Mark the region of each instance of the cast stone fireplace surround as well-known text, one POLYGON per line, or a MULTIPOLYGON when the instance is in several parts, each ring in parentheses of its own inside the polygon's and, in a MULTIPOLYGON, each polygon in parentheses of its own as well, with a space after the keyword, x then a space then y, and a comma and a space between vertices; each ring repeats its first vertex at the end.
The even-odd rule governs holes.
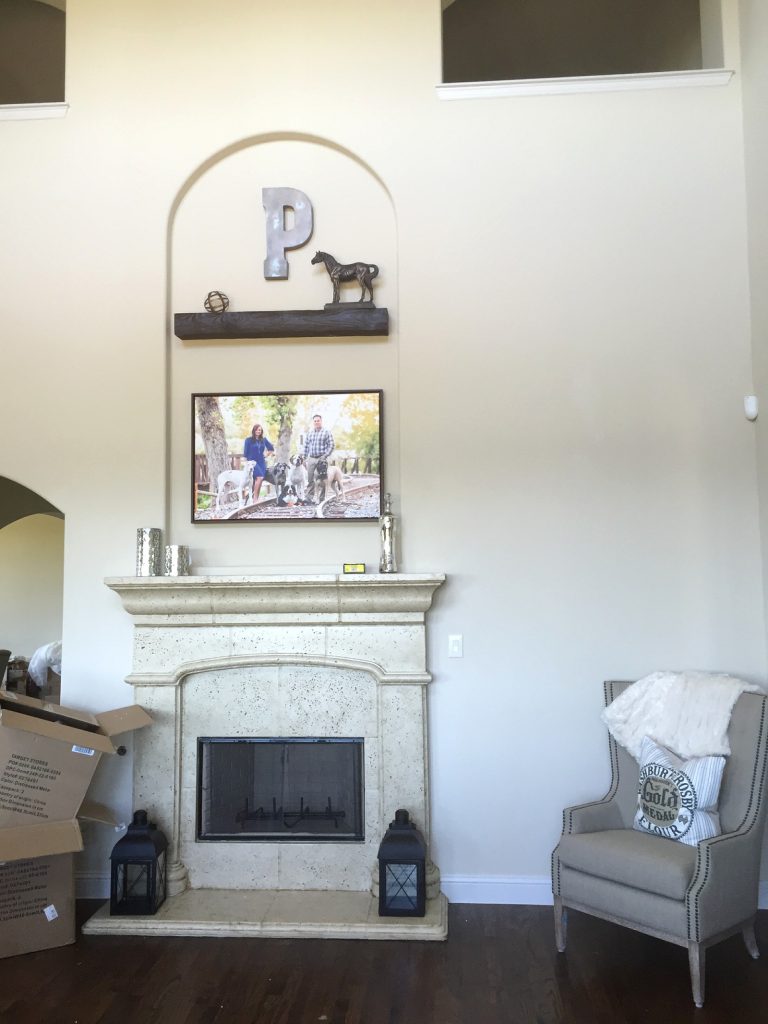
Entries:
POLYGON ((447 934, 447 900, 440 891, 438 868, 429 863, 427 914, 424 919, 378 917, 376 857, 380 841, 397 808, 406 807, 430 844, 426 688, 431 679, 426 669, 425 617, 437 588, 445 581, 443 574, 313 575, 122 577, 106 579, 134 620, 133 667, 127 682, 134 687, 134 700, 152 714, 155 723, 135 736, 133 806, 144 808, 169 838, 169 898, 155 917, 110 917, 107 904, 85 925, 89 933, 232 935, 404 939, 444 939, 447 934), (364 841, 351 843, 273 842, 195 842, 196 753, 198 736, 364 737, 364 841))

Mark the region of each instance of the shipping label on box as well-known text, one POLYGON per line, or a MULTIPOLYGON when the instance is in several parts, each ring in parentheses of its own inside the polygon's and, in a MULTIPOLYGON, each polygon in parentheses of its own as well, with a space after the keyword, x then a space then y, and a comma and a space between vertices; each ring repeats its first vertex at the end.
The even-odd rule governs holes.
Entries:
POLYGON ((2 827, 27 823, 69 819, 75 816, 89 786, 100 755, 92 747, 89 754, 77 753, 68 745, 53 743, 42 737, 7 729, 0 731, 0 823, 2 827))

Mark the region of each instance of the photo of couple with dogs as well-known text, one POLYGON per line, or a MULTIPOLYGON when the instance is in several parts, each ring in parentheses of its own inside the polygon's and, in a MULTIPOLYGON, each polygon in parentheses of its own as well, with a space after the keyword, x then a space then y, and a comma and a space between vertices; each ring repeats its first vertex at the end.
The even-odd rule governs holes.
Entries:
POLYGON ((193 475, 192 522, 318 519, 378 519, 381 509, 381 390, 348 392, 339 391, 193 395, 193 475))

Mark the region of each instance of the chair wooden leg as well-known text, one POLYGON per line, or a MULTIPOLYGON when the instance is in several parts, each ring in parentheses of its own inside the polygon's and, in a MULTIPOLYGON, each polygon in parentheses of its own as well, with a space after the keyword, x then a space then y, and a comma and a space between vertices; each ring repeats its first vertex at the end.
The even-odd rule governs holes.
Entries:
POLYGON ((689 942, 688 947, 691 982, 693 998, 695 1005, 699 1008, 703 1007, 704 997, 705 955, 705 949, 701 944, 694 942, 689 942))
POLYGON ((567 910, 564 908, 562 898, 558 896, 554 896, 554 918, 556 947, 559 952, 564 952, 566 948, 567 934, 567 910))
POLYGON ((753 921, 743 927, 742 933, 746 947, 749 953, 754 959, 759 959, 760 953, 756 939, 753 921))

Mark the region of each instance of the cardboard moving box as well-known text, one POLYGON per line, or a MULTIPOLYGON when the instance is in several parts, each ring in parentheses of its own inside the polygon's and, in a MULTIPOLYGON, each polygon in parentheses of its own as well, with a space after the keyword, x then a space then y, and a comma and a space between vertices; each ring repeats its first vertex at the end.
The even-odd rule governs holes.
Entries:
POLYGON ((138 705, 94 715, 20 695, 0 691, 0 828, 37 822, 71 820, 76 817, 102 754, 116 754, 113 736, 145 726, 151 722, 150 716, 138 705))
POLYGON ((0 863, 32 858, 44 855, 53 855, 78 852, 83 849, 82 835, 77 821, 73 819, 66 821, 11 827, 0 829, 0 863))
POLYGON ((115 825, 114 818, 108 810, 84 799, 102 754, 116 754, 113 736, 148 725, 152 718, 138 705, 94 715, 16 694, 0 691, 0 958, 68 944, 75 941, 75 915, 73 854, 84 848, 77 816, 115 825))
POLYGON ((70 944, 75 941, 75 911, 73 854, 64 854, 16 861, 0 864, 0 958, 70 944))

